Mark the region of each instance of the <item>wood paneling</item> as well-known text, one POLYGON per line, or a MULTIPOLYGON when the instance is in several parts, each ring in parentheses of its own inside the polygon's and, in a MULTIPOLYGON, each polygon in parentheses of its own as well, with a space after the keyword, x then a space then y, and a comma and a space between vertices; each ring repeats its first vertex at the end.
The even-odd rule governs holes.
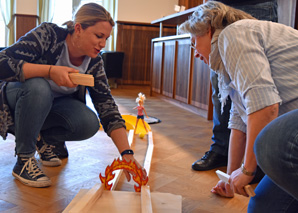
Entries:
POLYGON ((175 64, 176 58, 176 41, 165 41, 164 44, 164 55, 163 82, 163 87, 162 94, 164 95, 172 98, 174 94, 173 90, 174 82, 174 73, 176 73, 176 62, 175 64))
POLYGON ((173 36, 158 38, 152 40, 152 75, 151 94, 156 95, 163 96, 177 102, 183 107, 195 112, 208 119, 212 119, 212 105, 210 87, 210 73, 208 65, 204 64, 200 59, 194 58, 194 52, 190 47, 190 37, 187 35, 182 35, 178 36, 173 36))
POLYGON ((29 31, 37 26, 37 21, 38 17, 34 15, 27 15, 19 14, 15 14, 15 18, 14 20, 16 28, 16 40, 17 40, 22 36, 24 35, 29 31))
MULTIPOLYGON (((119 51, 124 52, 123 70, 122 81, 123 84, 138 85, 150 85, 151 81, 150 76, 151 47, 151 40, 159 36, 159 25, 154 25, 142 23, 117 22, 117 46, 116 50, 119 51)), ((176 27, 164 27, 163 32, 164 35, 176 35, 176 27)))
POLYGON ((208 110, 208 103, 209 105, 208 97, 211 95, 209 89, 210 85, 205 83, 210 81, 210 71, 208 66, 204 62, 197 58, 195 58, 194 61, 193 72, 192 85, 192 89, 191 104, 198 107, 203 109, 208 110))
POLYGON ((154 92, 161 93, 161 78, 162 74, 163 51, 163 43, 154 43, 153 50, 153 60, 152 64, 153 68, 152 77, 152 89, 154 92), (160 57, 161 55, 162 57, 160 57))
POLYGON ((177 55, 177 71, 175 96, 174 98, 185 103, 189 102, 188 101, 188 94, 190 71, 190 58, 191 60, 190 53, 190 39, 188 38, 186 39, 181 39, 177 40, 178 44, 177 55))

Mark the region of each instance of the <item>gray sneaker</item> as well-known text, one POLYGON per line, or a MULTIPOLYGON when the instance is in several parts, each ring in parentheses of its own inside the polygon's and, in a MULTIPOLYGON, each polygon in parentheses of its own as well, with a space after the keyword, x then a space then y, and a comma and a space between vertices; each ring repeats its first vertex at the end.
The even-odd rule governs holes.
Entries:
POLYGON ((18 157, 17 162, 14 167, 13 170, 12 174, 13 176, 24 184, 33 187, 47 187, 51 185, 51 181, 43 172, 37 165, 36 159, 33 157, 30 158, 26 157, 18 157))
POLYGON ((36 148, 40 158, 40 160, 44 166, 48 166, 52 167, 59 166, 63 163, 62 162, 53 151, 53 146, 49 145, 44 141, 42 137, 41 136, 37 142, 36 147, 36 148))

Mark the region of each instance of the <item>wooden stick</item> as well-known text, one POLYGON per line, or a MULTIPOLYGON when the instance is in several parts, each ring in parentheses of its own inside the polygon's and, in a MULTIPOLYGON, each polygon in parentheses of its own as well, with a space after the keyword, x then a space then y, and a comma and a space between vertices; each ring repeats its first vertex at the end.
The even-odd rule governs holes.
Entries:
POLYGON ((99 183, 95 185, 94 185, 73 207, 74 208, 71 208, 69 212, 74 213, 88 212, 88 209, 92 206, 93 206, 96 201, 100 198, 102 194, 104 189, 104 185, 100 183, 99 183))
POLYGON ((153 212, 152 207, 151 196, 150 192, 150 188, 147 184, 146 186, 141 186, 141 205, 142 211, 140 212, 145 213, 151 213, 153 212))
POLYGON ((94 78, 93 76, 89 74, 73 73, 69 73, 69 76, 71 80, 74 84, 77 84, 87 86, 92 86, 93 88, 94 84, 94 78))
MULTIPOLYGON (((122 169, 120 170, 116 170, 114 171, 115 177, 109 182, 113 184, 111 188, 111 190, 115 190, 116 187, 123 171, 122 169)), ((130 147, 133 141, 134 134, 134 130, 133 129, 129 131, 128 139, 129 145, 130 147)))
POLYGON ((151 166, 151 162, 153 153, 154 144, 153 142, 152 131, 149 131, 148 134, 148 146, 145 159, 144 164, 144 168, 146 169, 147 175, 148 177, 149 175, 150 170, 151 166))

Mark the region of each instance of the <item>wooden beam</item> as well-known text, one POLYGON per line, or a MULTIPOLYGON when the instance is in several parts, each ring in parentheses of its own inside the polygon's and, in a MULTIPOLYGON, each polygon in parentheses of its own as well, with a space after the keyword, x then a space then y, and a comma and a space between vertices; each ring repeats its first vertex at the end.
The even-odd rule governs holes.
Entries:
POLYGON ((77 84, 85 86, 89 86, 93 87, 94 85, 94 78, 93 76, 89 74, 73 73, 69 73, 69 76, 71 80, 74 84, 77 84))
POLYGON ((153 152, 154 144, 153 142, 152 131, 149 131, 148 134, 148 145, 146 155, 144 162, 144 167, 146 170, 148 178, 149 176, 150 169, 151 167, 151 163, 153 152))
POLYGON ((100 183, 99 183, 95 185, 76 203, 69 211, 71 213, 75 213, 88 212, 88 209, 92 207, 101 196, 102 194, 104 189, 104 185, 100 183))
POLYGON ((141 213, 151 213, 153 212, 152 207, 151 196, 150 192, 150 188, 147 184, 146 186, 141 186, 141 207, 142 209, 141 213))

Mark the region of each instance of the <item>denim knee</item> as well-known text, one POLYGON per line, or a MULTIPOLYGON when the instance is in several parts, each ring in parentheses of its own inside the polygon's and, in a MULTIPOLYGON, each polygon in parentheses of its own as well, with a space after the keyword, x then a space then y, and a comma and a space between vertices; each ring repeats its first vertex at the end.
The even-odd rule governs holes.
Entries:
POLYGON ((25 107, 23 108, 29 107, 33 104, 36 106, 40 106, 41 108, 44 106, 50 106, 53 99, 51 89, 49 84, 45 79, 41 78, 31 78, 33 79, 29 79, 22 83, 20 82, 10 82, 7 84, 6 91, 6 97, 9 105, 12 110, 15 110, 16 104, 18 103, 19 108, 20 106, 25 107))
POLYGON ((52 100, 52 93, 50 85, 47 80, 46 80, 43 78, 31 78, 33 79, 26 80, 24 89, 25 89, 33 96, 40 99, 48 100, 52 100))
POLYGON ((84 117, 87 119, 83 119, 81 120, 82 124, 85 128, 84 129, 86 139, 91 137, 95 135, 98 131, 100 127, 100 122, 97 116, 94 112, 91 111, 89 116, 84 117))

